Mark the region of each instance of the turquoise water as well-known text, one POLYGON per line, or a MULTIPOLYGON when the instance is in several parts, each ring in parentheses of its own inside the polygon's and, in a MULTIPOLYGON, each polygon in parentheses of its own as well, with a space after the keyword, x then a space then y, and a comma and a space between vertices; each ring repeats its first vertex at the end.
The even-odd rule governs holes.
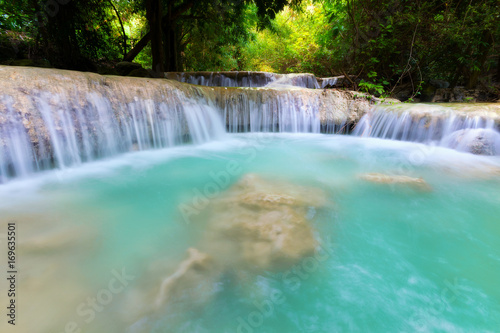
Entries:
MULTIPOLYGON (((156 151, 138 152, 72 169, 48 172, 35 178, 0 186, 0 227, 5 230, 7 221, 16 221, 19 235, 19 305, 18 331, 26 332, 126 332, 495 332, 500 330, 500 161, 497 157, 481 157, 418 144, 342 136, 301 134, 288 135, 252 134, 248 135, 229 135, 225 140, 198 146, 185 146, 156 151), (209 227, 203 217, 213 199, 202 196, 208 187, 218 197, 246 174, 257 174, 263 179, 320 189, 326 196, 326 204, 309 211, 308 218, 319 244, 316 257, 306 257, 287 269, 256 272, 235 267, 226 268, 217 279, 196 280, 184 289, 179 283, 176 298, 170 299, 167 306, 152 310, 163 280, 174 273, 186 257, 187 248, 199 248, 209 227), (362 176, 368 173, 378 173, 423 179, 427 185, 371 182, 362 176), (110 283, 123 270, 129 278, 121 290, 109 294, 110 283), (197 213, 186 217, 182 205, 196 208, 197 213), (94 307, 88 299, 98 299, 94 307)), ((216 251, 216 243, 204 247, 216 251)), ((213 251, 214 258, 223 255, 213 251)))

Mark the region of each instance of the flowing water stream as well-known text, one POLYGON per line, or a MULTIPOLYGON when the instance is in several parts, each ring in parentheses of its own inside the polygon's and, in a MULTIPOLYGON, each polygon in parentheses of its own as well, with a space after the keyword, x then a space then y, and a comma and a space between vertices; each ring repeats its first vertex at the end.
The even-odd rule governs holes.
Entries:
MULTIPOLYGON (((321 91, 260 89, 212 90, 204 91, 178 84, 180 90, 156 86, 165 100, 148 91, 135 98, 125 93, 116 101, 106 87, 91 88, 75 101, 70 91, 40 91, 23 104, 34 108, 29 112, 19 112, 20 97, 4 96, 0 125, 0 246, 4 246, 8 222, 17 224, 18 285, 16 331, 42 333, 77 332, 108 333, 195 332, 496 332, 500 327, 500 189, 500 147, 496 111, 473 105, 462 113, 460 107, 431 106, 439 109, 428 112, 426 105, 386 107, 360 114, 351 136, 331 133, 348 132, 350 108, 326 118, 321 91)), ((0 323, 1 332, 12 329, 5 318, 0 323)))

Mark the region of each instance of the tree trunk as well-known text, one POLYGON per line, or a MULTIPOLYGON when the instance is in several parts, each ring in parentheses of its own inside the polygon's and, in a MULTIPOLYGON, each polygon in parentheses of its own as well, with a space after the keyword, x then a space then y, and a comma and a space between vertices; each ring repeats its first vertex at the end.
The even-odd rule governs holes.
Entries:
POLYGON ((182 71, 182 66, 179 66, 181 62, 179 56, 177 38, 175 27, 169 24, 167 24, 164 28, 165 43, 164 44, 166 58, 165 56, 165 67, 166 71, 182 71))
MULTIPOLYGON (((169 64, 171 62, 167 59, 171 49, 169 40, 171 40, 170 27, 175 27, 176 21, 181 15, 191 9, 194 4, 194 1, 189 1, 173 9, 171 2, 169 4, 168 13, 161 18, 161 22, 163 30, 163 38, 165 39, 164 46, 164 52, 163 54, 168 56, 164 60, 165 64, 169 64)), ((123 61, 132 61, 139 54, 152 38, 152 34, 151 31, 144 36, 128 54, 124 57, 123 61)), ((175 72, 178 68, 182 72, 182 64, 180 60, 180 41, 174 39, 173 44, 174 49, 176 50, 174 58, 177 58, 175 66, 166 65, 165 68, 174 68, 170 70, 175 72)), ((176 37, 174 28, 174 33, 172 36, 176 37)), ((151 2, 155 0, 147 0, 151 2)))
POLYGON ((113 9, 118 19, 122 30, 123 42, 123 52, 124 58, 127 54, 127 37, 122 20, 116 7, 111 0, 109 0, 109 2, 113 9))
POLYGON ((149 32, 144 36, 143 36, 141 40, 133 47, 131 51, 130 50, 124 58, 123 61, 127 61, 132 62, 135 58, 149 42, 151 39, 151 32, 149 32))
POLYGON ((165 67, 166 71, 180 71, 177 65, 178 62, 176 48, 177 50, 176 35, 175 29, 176 29, 175 15, 172 3, 170 2, 168 6, 168 11, 166 19, 163 26, 164 40, 165 62, 165 67))
POLYGON ((149 23, 151 36, 152 62, 152 69, 157 77, 163 77, 164 67, 163 39, 162 36, 162 20, 161 5, 160 0, 147 0, 147 4, 146 8, 148 21, 149 23))
POLYGON ((493 38, 492 33, 488 30, 484 30, 482 35, 481 42, 479 47, 479 51, 480 55, 478 61, 478 66, 472 70, 468 82, 466 86, 467 89, 475 89, 478 83, 479 78, 480 74, 483 69, 493 42, 493 38))
POLYGON ((497 82, 500 82, 500 55, 496 58, 498 58, 497 63, 497 72, 496 76, 497 82))
MULTIPOLYGON (((465 70, 465 65, 462 63, 460 63, 450 83, 450 88, 455 88, 458 84, 460 79, 463 75, 465 70)), ((471 44, 468 44, 468 45, 464 53, 465 54, 469 55, 470 53, 471 48, 471 44)), ((457 49, 455 52, 459 52, 457 49)))

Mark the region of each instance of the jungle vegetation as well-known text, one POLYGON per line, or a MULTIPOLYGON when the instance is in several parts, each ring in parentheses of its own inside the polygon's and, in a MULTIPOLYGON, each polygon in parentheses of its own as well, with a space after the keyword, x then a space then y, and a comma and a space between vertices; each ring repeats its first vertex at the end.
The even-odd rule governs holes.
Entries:
POLYGON ((352 82, 354 88, 378 94, 389 94, 400 85, 410 85, 416 93, 430 82, 446 82, 451 87, 460 85, 472 90, 480 85, 495 89, 494 82, 500 81, 500 11, 497 0, 433 0, 429 1, 383 0, 140 0, 0 0, 0 60, 2 64, 15 64, 24 59, 33 59, 33 63, 59 68, 112 73, 113 65, 121 61, 133 61, 157 74, 166 71, 211 71, 256 70, 282 73, 309 72, 321 77, 344 75, 352 82))

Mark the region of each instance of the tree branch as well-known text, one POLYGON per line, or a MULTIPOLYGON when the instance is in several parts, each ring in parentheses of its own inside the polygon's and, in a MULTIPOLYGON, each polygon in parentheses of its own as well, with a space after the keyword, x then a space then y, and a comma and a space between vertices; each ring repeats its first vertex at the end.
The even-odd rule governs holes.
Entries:
POLYGON ((123 59, 123 61, 127 61, 132 62, 135 58, 149 42, 151 39, 151 34, 149 31, 135 46, 132 50, 129 51, 123 59))
POLYGON ((112 1, 113 0, 108 0, 112 7, 119 21, 120 25, 122 29, 123 37, 123 54, 125 58, 127 51, 127 37, 125 31, 124 26, 118 11, 112 1))

